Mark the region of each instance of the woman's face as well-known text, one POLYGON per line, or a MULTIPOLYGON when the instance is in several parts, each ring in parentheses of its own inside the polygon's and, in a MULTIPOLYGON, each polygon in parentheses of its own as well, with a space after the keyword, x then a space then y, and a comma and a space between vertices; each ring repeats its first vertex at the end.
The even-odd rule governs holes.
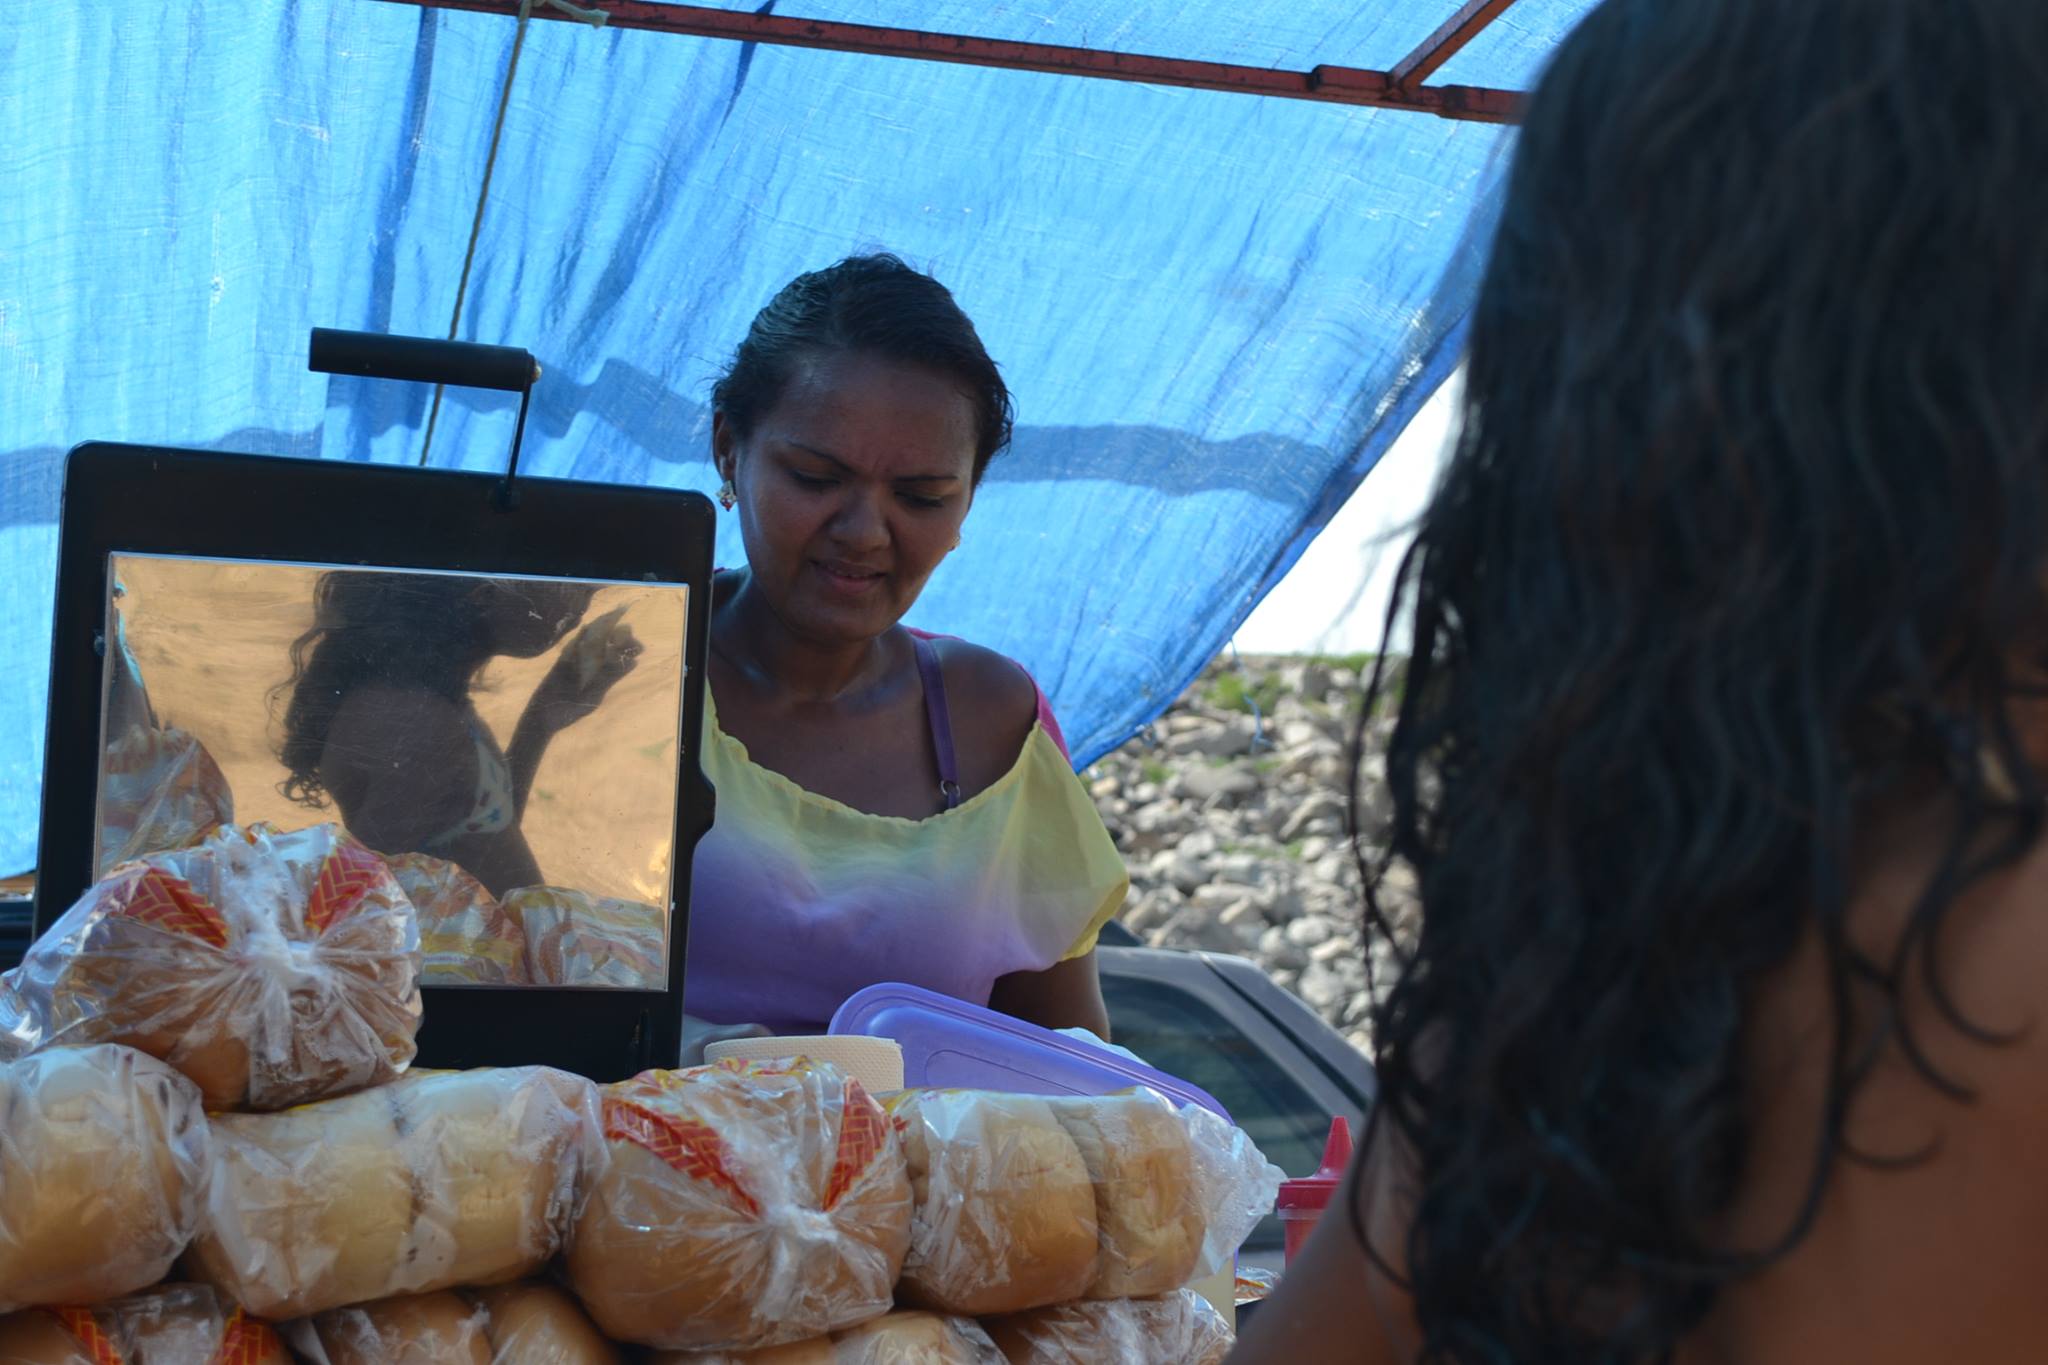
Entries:
POLYGON ((873 639, 892 627, 913 604, 929 576, 955 544, 972 499, 976 428, 973 404, 957 385, 941 373, 859 352, 816 352, 798 364, 778 401, 743 442, 720 415, 712 435, 720 474, 735 484, 741 531, 754 582, 787 628, 818 643, 837 644, 873 639))

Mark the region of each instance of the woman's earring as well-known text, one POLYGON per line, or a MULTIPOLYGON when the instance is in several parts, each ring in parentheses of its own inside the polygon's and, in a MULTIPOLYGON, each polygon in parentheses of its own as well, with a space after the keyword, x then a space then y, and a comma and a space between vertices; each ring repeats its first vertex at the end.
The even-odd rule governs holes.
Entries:
POLYGON ((956 536, 952 544, 952 549, 958 549, 962 542, 962 537, 956 534, 956 536))
POLYGON ((732 480, 727 477, 718 491, 717 500, 722 508, 727 511, 731 511, 736 504, 736 491, 732 480))

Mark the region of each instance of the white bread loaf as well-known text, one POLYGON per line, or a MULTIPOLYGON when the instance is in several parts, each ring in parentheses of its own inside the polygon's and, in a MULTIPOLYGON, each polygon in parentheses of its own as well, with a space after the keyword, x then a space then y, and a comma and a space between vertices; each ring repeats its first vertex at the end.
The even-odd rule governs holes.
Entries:
POLYGON ((475 1291, 472 1296, 485 1312, 493 1365, 618 1365, 620 1354, 599 1332, 572 1297, 554 1285, 534 1282, 508 1285, 475 1291))
POLYGON ((603 1114, 611 1161, 594 1183, 565 1260, 571 1283, 597 1323, 613 1338, 668 1349, 747 1350, 811 1338, 887 1312, 908 1245, 911 1198, 901 1151, 881 1106, 834 1066, 801 1061, 746 1064, 734 1061, 678 1072, 652 1072, 604 1089, 603 1114))
POLYGON ((1004 1365, 1004 1357, 984 1330, 971 1319, 913 1311, 901 1311, 834 1335, 835 1365, 1004 1365))
POLYGON ((0 984, 0 1033, 15 1051, 79 1043, 120 1042, 168 1061, 199 1084, 209 1109, 276 1109, 389 1081, 410 1064, 419 1018, 417 927, 411 905, 380 858, 332 824, 286 833, 264 825, 228 826, 192 847, 125 864, 89 890, 29 951, 20 967, 0 984))
POLYGON ((888 1106, 904 1151, 914 1193, 911 1246, 898 1293, 903 1302, 948 1313, 978 1316, 1015 1312, 1083 1297, 1097 1278, 1098 1227, 1095 1188, 1077 1145, 1044 1100, 1031 1096, 962 1090, 910 1090, 891 1098, 888 1106))
POLYGON ((1012 1365, 1222 1365, 1234 1345, 1234 1336, 1219 1314, 1199 1295, 1186 1289, 1148 1299, 1079 1302, 988 1320, 983 1325, 1012 1365))
POLYGON ((1189 1284, 1197 1269, 1206 1230, 1194 1151, 1185 1126, 1170 1103, 1152 1090, 1136 1090, 1108 1096, 1054 1099, 1050 1105, 1080 1151, 1095 1189, 1100 1255, 1096 1277, 1086 1292, 1090 1298, 1113 1299, 1165 1294, 1189 1284))
POLYGON ((193 1234, 200 1208, 210 1138, 196 1089, 169 1066, 123 1046, 55 1047, 0 1066, 0 1312, 31 1305, 92 1303, 143 1288, 162 1278, 193 1234))
POLYGON ((575 1198, 587 1164, 598 1155, 595 1086, 546 1067, 411 1074, 390 1086, 281 1113, 215 1116, 212 1178, 200 1227, 188 1261, 192 1272, 264 1317, 293 1317, 408 1294, 510 1280, 534 1273, 556 1253, 575 1214, 575 1198))

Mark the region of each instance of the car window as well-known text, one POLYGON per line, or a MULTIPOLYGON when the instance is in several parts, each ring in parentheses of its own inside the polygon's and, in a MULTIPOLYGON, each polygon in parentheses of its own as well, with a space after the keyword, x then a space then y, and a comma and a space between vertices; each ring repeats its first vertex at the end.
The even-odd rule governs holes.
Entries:
MULTIPOLYGON (((1312 1174, 1320 1162, 1332 1115, 1276 1060, 1235 1027, 1227 1017, 1188 992, 1160 982, 1106 974, 1102 982, 1116 1043, 1133 1051, 1154 1067, 1202 1088, 1220 1102, 1269 1159, 1291 1177, 1312 1174)), ((1249 1246, 1277 1246, 1282 1238, 1277 1219, 1269 1216, 1252 1236, 1249 1246)))

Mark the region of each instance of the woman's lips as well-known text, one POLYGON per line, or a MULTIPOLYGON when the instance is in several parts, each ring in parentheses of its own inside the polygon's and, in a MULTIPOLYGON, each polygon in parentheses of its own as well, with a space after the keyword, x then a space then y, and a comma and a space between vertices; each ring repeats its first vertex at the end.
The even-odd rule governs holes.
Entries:
POLYGON ((829 561, 813 561, 813 565, 828 588, 836 593, 847 596, 862 596, 875 589, 881 582, 884 576, 881 570, 829 561))

